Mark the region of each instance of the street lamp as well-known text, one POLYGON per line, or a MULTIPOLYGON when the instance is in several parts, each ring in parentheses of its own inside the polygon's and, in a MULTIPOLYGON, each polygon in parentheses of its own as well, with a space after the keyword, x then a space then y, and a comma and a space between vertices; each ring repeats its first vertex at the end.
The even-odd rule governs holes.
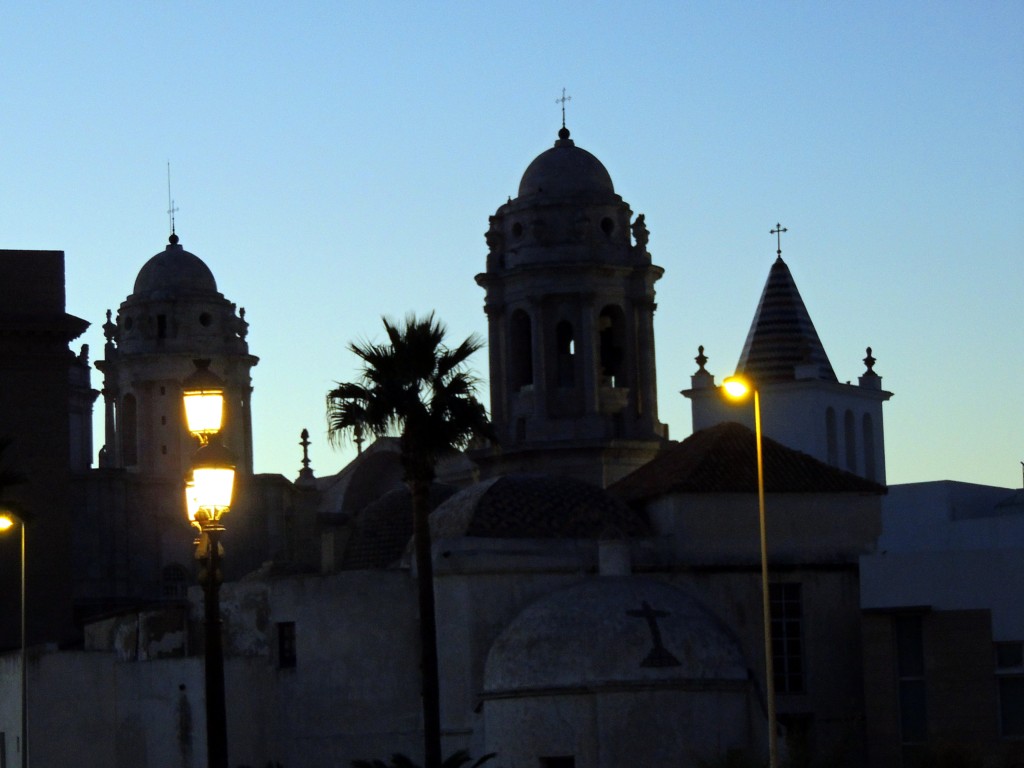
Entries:
POLYGON ((742 400, 752 393, 754 410, 757 466, 758 478, 758 498, 760 537, 760 548, 766 680, 766 692, 768 716, 769 744, 769 768, 778 768, 778 749, 776 727, 775 689, 768 573, 764 479, 760 400, 758 388, 750 380, 735 375, 725 379, 722 384, 722 388, 728 398, 735 400, 742 400))
POLYGON ((185 481, 186 512, 190 523, 199 529, 200 534, 196 541, 196 559, 201 562, 199 581, 204 591, 205 658, 205 682, 208 768, 227 768, 227 736, 222 631, 219 601, 219 592, 223 577, 221 566, 223 551, 220 539, 223 532, 222 517, 230 510, 235 472, 234 458, 225 446, 211 440, 221 429, 223 414, 223 382, 208 368, 210 360, 194 360, 196 369, 182 384, 184 406, 188 431, 199 439, 200 445, 193 456, 191 470, 185 481))
POLYGON ((14 512, 8 508, 0 509, 0 533, 12 529, 17 524, 20 528, 20 687, 21 709, 21 738, 22 768, 28 768, 28 725, 27 702, 27 664, 26 641, 26 530, 24 517, 14 512))

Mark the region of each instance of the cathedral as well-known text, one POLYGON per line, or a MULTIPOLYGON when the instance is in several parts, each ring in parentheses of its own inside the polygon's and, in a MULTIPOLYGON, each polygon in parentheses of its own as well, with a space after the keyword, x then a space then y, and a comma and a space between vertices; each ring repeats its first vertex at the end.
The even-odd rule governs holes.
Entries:
MULTIPOLYGON (((768 701, 757 502, 757 456, 752 409, 725 403, 702 347, 685 395, 692 403, 694 433, 675 442, 658 416, 654 327, 655 285, 663 272, 649 254, 647 222, 616 192, 609 171, 562 126, 553 144, 526 166, 516 197, 499 206, 486 227, 486 262, 475 280, 483 291, 494 442, 443 460, 432 493, 432 528, 444 751, 495 752, 502 768, 610 768, 620 766, 694 766, 766 757, 772 707, 783 752, 793 765, 859 766, 869 764, 862 664, 859 559, 876 551, 886 488, 882 385, 869 348, 857 384, 840 383, 779 248, 736 367, 762 392, 774 702, 768 701)), ((37 493, 59 493, 49 525, 67 558, 49 568, 52 611, 29 626, 36 650, 29 672, 33 765, 130 766, 202 766, 205 754, 201 606, 181 485, 195 443, 183 426, 182 383, 202 358, 225 383, 225 442, 239 459, 237 489, 225 542, 228 570, 222 592, 231 765, 337 768, 355 759, 422 754, 419 649, 410 495, 403 482, 396 440, 379 438, 334 476, 315 477, 306 459, 296 478, 254 474, 250 399, 258 381, 244 311, 218 291, 213 271, 172 232, 167 246, 141 266, 131 294, 105 319, 100 391, 89 389, 88 350, 67 352, 85 322, 63 314, 63 294, 39 318, 17 321, 0 313, 0 339, 9 350, 29 344, 29 321, 48 328, 52 362, 40 374, 72 412, 68 467, 59 467, 48 490, 33 466, 20 497, 28 507, 37 493), (89 468, 89 414, 96 400, 105 424, 97 468, 89 468)), ((15 765, 16 705, 0 704, 0 764, 15 765)), ((46 276, 63 284, 62 259, 47 251, 46 276)), ((17 665, 9 654, 0 678, 6 696, 17 665)))

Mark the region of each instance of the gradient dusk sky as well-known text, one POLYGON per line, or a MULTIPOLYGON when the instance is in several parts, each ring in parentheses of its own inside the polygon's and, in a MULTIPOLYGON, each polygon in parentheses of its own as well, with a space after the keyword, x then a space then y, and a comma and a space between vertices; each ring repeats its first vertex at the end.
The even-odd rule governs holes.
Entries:
MULTIPOLYGON (((775 222, 787 227, 782 250, 840 380, 857 380, 870 345, 885 388, 896 393, 884 410, 889 483, 947 479, 1020 487, 1024 437, 1024 2, 520 2, 35 2, 7 0, 0 6, 0 248, 65 251, 68 311, 93 323, 83 340, 100 357, 105 310, 118 310, 146 259, 164 248, 168 233, 166 167, 170 161, 180 243, 211 266, 223 295, 247 310, 250 350, 261 359, 252 373, 256 470, 295 477, 300 466, 299 432, 310 428, 312 469, 321 476, 337 471, 353 454, 327 446, 323 398, 334 382, 358 375, 347 342, 381 338, 380 316, 437 310, 455 341, 473 332, 487 336, 482 291, 472 278, 485 267, 487 217, 516 192, 522 171, 557 138, 562 87, 568 91, 567 122, 576 144, 601 158, 625 202, 647 218, 653 262, 663 267, 656 317, 660 416, 676 440, 690 434, 689 402, 677 393, 688 386, 699 344, 718 380, 733 371, 775 253, 775 222)), ((486 382, 486 353, 475 364, 486 382)))

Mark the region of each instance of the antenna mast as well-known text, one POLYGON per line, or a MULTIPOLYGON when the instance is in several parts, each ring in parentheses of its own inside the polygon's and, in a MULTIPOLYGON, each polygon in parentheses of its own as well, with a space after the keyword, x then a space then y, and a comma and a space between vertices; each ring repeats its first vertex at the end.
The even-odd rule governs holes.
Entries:
POLYGON ((571 95, 569 96, 566 95, 566 90, 563 86, 561 98, 555 100, 555 103, 561 103, 562 119, 562 128, 566 128, 565 110, 565 106, 566 102, 571 101, 571 95))
POLYGON ((167 177, 168 199, 168 209, 170 232, 171 236, 175 234, 175 223, 174 214, 179 210, 175 206, 171 194, 171 181, 170 164, 168 160, 167 165, 167 177))

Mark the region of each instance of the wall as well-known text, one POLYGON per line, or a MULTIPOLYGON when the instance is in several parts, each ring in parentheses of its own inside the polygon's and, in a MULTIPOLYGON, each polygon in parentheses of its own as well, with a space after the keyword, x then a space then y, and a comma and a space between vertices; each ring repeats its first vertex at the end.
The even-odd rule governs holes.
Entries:
MULTIPOLYGON (((87 328, 89 323, 65 313, 64 254, 59 251, 22 251, 0 250, 0 393, 0 439, 12 440, 3 455, 3 469, 25 474, 27 482, 7 489, 3 499, 20 503, 32 520, 26 535, 28 603, 34 608, 28 614, 29 641, 69 640, 74 636, 71 606, 71 514, 68 491, 71 461, 70 421, 71 371, 77 362, 67 345, 87 328)), ((0 593, 0 650, 18 644, 18 590, 4 588, 0 593)), ((17 585, 19 578, 19 547, 17 535, 0 536, 0 584, 17 585)))

